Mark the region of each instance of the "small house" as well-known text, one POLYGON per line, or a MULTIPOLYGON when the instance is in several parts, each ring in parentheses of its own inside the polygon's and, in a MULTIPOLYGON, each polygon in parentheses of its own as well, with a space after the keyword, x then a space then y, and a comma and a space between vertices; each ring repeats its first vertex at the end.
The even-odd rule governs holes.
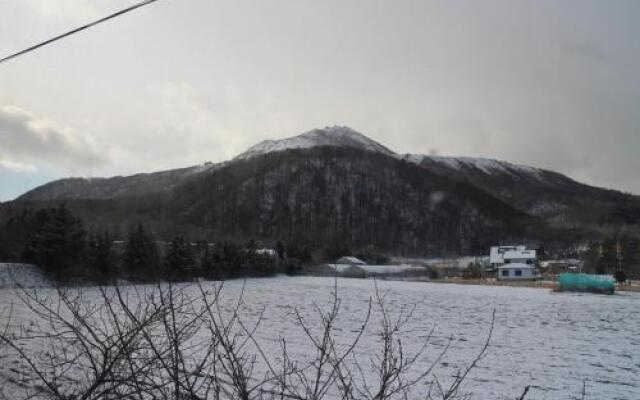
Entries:
POLYGON ((510 263, 501 265, 497 269, 497 280, 535 280, 537 277, 536 269, 534 265, 522 263, 510 263))
POLYGON ((496 272, 496 276, 498 280, 532 280, 537 279, 538 275, 537 270, 537 259, 536 250, 528 248, 524 245, 515 245, 511 246, 495 246, 490 248, 490 264, 492 269, 496 272))
POLYGON ((540 262, 540 266, 543 271, 547 274, 553 275, 557 275, 561 273, 570 272, 581 272, 583 267, 583 261, 576 259, 560 259, 556 260, 548 260, 540 262))
POLYGON ((490 263, 492 267, 497 268, 505 264, 514 263, 535 264, 536 260, 536 250, 530 249, 523 245, 517 245, 515 246, 493 246, 490 250, 490 263))

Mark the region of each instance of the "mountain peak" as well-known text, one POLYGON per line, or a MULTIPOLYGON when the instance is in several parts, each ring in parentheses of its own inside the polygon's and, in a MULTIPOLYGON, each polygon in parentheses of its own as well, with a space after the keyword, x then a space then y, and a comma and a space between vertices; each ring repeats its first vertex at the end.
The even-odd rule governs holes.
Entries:
POLYGON ((296 136, 278 140, 265 140, 251 147, 246 151, 237 156, 236 159, 244 159, 263 154, 291 149, 304 148, 309 148, 321 146, 349 147, 392 155, 395 153, 381 144, 369 138, 363 134, 349 127, 343 126, 331 126, 329 127, 315 129, 296 136))

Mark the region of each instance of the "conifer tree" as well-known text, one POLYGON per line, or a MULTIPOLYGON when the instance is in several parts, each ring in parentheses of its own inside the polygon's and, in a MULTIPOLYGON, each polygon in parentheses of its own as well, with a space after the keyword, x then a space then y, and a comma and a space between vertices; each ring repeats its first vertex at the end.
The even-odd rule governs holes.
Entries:
POLYGON ((208 245, 205 245, 204 250, 200 253, 199 264, 199 270, 200 276, 210 279, 218 280, 223 278, 221 271, 219 267, 219 262, 215 256, 215 251, 211 250, 208 245))
POLYGON ((81 263, 86 234, 81 221, 77 218, 64 206, 39 210, 36 214, 36 226, 35 231, 27 242, 23 254, 26 261, 34 263, 40 266, 57 279, 77 279, 77 269, 81 263))
POLYGON ((132 229, 129 234, 125 249, 123 260, 123 266, 125 271, 131 278, 141 280, 150 280, 157 279, 159 275, 157 270, 159 266, 159 257, 156 244, 151 234, 147 232, 142 224, 138 224, 136 228, 132 229))
POLYGON ((277 241, 276 246, 276 252, 280 260, 284 260, 286 257, 285 247, 283 243, 281 241, 277 241))
POLYGON ((193 275, 195 264, 193 253, 191 249, 190 243, 180 236, 173 239, 169 249, 165 257, 163 266, 164 278, 171 281, 186 279, 193 275))
POLYGON ((88 272, 89 278, 94 279, 101 283, 106 283, 116 277, 115 258, 113 250, 113 243, 110 233, 106 231, 101 234, 93 235, 89 238, 86 251, 86 268, 88 272))

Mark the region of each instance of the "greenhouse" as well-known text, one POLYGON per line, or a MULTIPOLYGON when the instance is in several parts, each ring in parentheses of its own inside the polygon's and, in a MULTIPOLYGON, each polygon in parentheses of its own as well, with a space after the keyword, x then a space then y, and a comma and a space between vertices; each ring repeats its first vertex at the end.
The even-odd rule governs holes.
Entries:
POLYGON ((615 290, 615 281, 613 277, 609 275, 598 275, 577 273, 579 274, 571 273, 564 273, 559 275, 559 291, 570 291, 587 292, 609 294, 613 294, 615 290))

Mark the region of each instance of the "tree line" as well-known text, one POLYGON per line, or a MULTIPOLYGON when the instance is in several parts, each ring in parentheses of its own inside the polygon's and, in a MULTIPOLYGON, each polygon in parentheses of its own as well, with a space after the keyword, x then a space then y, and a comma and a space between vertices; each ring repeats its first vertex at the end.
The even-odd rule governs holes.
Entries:
POLYGON ((640 278, 640 237, 634 234, 621 234, 616 236, 611 235, 604 237, 602 240, 591 243, 585 256, 585 270, 597 274, 613 274, 619 282, 628 279, 636 279, 640 278))
POLYGON ((7 221, 0 233, 0 256, 5 260, 32 263, 38 265, 51 277, 59 281, 89 281, 103 283, 124 279, 141 282, 150 281, 184 281, 199 278, 219 280, 247 277, 264 277, 282 273, 292 275, 298 274, 304 262, 310 261, 310 251, 293 243, 277 242, 274 249, 261 249, 256 241, 251 238, 246 244, 227 240, 213 242, 202 240, 193 241, 178 235, 167 242, 158 240, 144 224, 139 223, 131 227, 121 241, 112 232, 86 229, 82 221, 64 206, 35 210, 25 209, 22 214, 7 221))

